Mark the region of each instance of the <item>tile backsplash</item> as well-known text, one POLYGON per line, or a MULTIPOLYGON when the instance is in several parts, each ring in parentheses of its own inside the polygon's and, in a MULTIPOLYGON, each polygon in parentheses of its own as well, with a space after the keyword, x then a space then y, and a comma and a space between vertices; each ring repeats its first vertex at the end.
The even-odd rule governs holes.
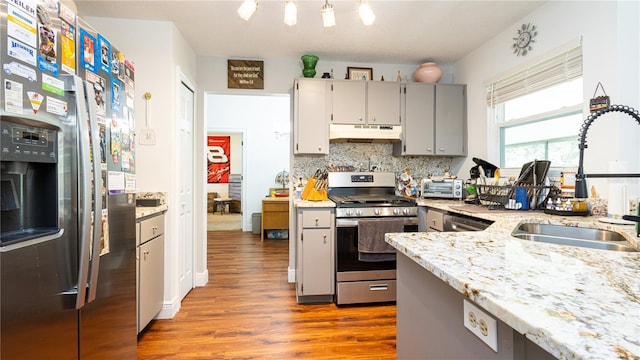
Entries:
POLYGON ((415 178, 420 179, 429 175, 443 175, 445 170, 452 167, 452 158, 448 157, 422 156, 410 156, 396 157, 392 156, 393 143, 331 143, 329 149, 329 155, 320 156, 316 155, 297 155, 292 158, 291 167, 292 179, 302 178, 306 179, 313 175, 317 169, 324 169, 330 164, 337 166, 352 166, 357 170, 366 171, 375 167, 376 171, 385 171, 400 172, 410 168, 411 175, 415 178))

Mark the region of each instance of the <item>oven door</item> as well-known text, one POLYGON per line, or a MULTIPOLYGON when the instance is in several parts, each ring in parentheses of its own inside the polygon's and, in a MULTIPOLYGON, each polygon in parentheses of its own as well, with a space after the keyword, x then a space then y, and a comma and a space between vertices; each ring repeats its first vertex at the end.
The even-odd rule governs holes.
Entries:
MULTIPOLYGON (((389 270, 393 270, 393 278, 395 278, 396 261, 365 262, 358 260, 358 220, 370 220, 373 218, 338 218, 336 221, 336 259, 337 281, 345 281, 366 280, 362 277, 376 276, 371 274, 361 274, 361 272, 389 270)), ((404 232, 418 232, 418 223, 416 217, 401 217, 397 218, 391 217, 386 217, 383 219, 400 219, 404 221, 404 232)))

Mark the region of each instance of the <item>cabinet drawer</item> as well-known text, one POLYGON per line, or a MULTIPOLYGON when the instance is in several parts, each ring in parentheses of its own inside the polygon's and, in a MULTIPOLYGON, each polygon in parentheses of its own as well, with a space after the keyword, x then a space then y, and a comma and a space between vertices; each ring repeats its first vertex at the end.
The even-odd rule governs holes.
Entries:
POLYGON ((374 302, 383 302, 396 301, 396 280, 386 280, 382 281, 367 281, 347 282, 337 283, 337 292, 339 295, 339 304, 374 302))
POLYGON ((328 228, 332 226, 332 222, 331 211, 325 210, 304 210, 302 214, 302 228, 328 228))
POLYGON ((263 212, 276 211, 284 211, 288 212, 289 208, 289 203, 287 202, 268 202, 264 201, 262 207, 263 205, 263 212))
POLYGON ((143 243, 151 239, 164 233, 164 215, 159 215, 144 220, 140 222, 140 243, 143 243))

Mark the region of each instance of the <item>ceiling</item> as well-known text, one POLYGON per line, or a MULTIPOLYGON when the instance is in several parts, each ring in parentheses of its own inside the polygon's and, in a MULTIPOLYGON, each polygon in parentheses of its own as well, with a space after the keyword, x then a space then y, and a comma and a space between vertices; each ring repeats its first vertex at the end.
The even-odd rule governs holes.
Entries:
POLYGON ((195 1, 147 0, 75 0, 80 17, 98 17, 169 21, 174 23, 198 56, 207 56, 231 58, 296 58, 306 53, 313 53, 324 59, 370 63, 415 64, 429 60, 444 63, 453 63, 501 32, 514 24, 548 0, 530 1, 513 0, 509 1, 429 1, 369 0, 376 17, 373 26, 363 26, 357 15, 358 0, 330 0, 336 11, 336 27, 323 28, 320 11, 324 0, 298 0, 298 24, 292 28, 284 24, 284 0, 260 0, 257 11, 249 21, 242 20, 236 12, 242 1, 199 0, 195 1))

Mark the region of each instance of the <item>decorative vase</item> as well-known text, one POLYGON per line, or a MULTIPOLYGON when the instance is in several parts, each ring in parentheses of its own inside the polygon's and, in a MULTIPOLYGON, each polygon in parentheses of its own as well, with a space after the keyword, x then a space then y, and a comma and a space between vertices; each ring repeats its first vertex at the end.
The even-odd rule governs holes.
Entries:
POLYGON ((303 65, 303 70, 302 72, 304 77, 308 78, 312 78, 315 76, 316 72, 315 67, 319 59, 317 56, 313 55, 303 55, 301 58, 303 65))
POLYGON ((435 62, 427 62, 420 65, 416 70, 414 74, 414 80, 417 82, 432 83, 436 83, 440 80, 442 76, 442 72, 435 62))

